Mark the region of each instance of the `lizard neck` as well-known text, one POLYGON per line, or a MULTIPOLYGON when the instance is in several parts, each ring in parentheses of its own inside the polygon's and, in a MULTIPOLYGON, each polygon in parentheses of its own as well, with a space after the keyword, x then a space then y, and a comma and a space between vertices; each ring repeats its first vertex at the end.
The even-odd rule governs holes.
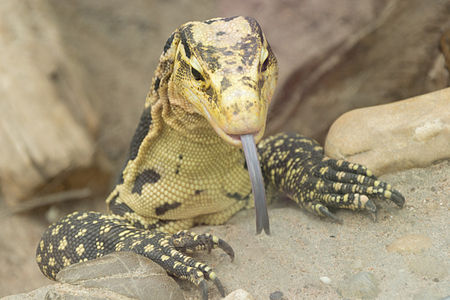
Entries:
POLYGON ((238 160, 242 160, 243 156, 242 152, 239 148, 225 142, 215 131, 206 119, 202 115, 174 103, 181 103, 178 100, 173 102, 168 98, 166 93, 161 93, 155 110, 152 109, 152 118, 160 121, 161 124, 158 138, 166 141, 172 141, 173 148, 177 148, 176 152, 180 152, 176 157, 183 152, 188 156, 194 156, 203 158, 192 168, 197 169, 202 167, 209 168, 215 166, 214 170, 221 165, 225 166, 234 164, 238 160))

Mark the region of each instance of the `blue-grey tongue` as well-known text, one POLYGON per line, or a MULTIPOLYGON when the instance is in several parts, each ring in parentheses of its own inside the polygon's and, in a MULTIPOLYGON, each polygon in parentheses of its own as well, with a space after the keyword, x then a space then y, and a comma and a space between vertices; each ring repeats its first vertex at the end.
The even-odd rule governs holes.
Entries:
POLYGON ((240 138, 242 143, 248 170, 252 186, 252 190, 254 198, 255 207, 256 211, 256 230, 257 234, 261 233, 262 229, 264 229, 265 233, 269 235, 270 233, 270 229, 266 201, 265 191, 263 179, 259 161, 255 144, 253 134, 247 134, 245 135, 241 135, 240 138))

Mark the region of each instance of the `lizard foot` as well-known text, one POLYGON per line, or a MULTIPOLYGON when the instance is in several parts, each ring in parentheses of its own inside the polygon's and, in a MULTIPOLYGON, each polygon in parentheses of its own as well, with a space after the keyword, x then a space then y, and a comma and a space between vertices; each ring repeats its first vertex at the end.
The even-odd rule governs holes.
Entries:
POLYGON ((313 168, 312 172, 315 178, 311 183, 314 183, 311 193, 301 194, 300 201, 307 209, 318 215, 328 217, 338 222, 342 222, 339 218, 328 210, 328 207, 344 208, 354 210, 366 210, 376 221, 377 208, 372 198, 382 198, 393 202, 401 208, 404 204, 405 200, 401 193, 391 187, 391 185, 377 179, 370 170, 361 165, 341 160, 336 160, 328 158, 323 158, 322 162, 313 168))
MULTIPOLYGON (((167 235, 158 241, 158 247, 150 247, 151 251, 147 253, 140 253, 161 265, 168 273, 178 278, 189 280, 200 288, 202 292, 202 299, 208 299, 208 289, 206 281, 211 280, 224 298, 225 291, 219 279, 209 266, 203 263, 197 261, 191 257, 184 254, 181 252, 191 252, 201 250, 205 250, 209 252, 215 248, 221 248, 233 261, 234 257, 234 252, 230 245, 218 237, 208 234, 203 234, 199 235, 186 231, 181 231, 172 235, 167 235)), ((140 248, 146 247, 141 244, 140 248)))

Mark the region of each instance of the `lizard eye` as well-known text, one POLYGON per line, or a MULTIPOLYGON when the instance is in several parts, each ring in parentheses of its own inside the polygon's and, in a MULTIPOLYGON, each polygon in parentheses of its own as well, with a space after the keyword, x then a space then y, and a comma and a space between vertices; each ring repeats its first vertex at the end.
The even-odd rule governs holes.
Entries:
POLYGON ((265 48, 263 48, 261 52, 261 54, 260 61, 264 61, 263 62, 261 66, 261 70, 262 72, 266 71, 269 63, 269 51, 265 48))
POLYGON ((191 72, 195 80, 199 81, 203 81, 205 80, 201 73, 195 69, 195 68, 191 66, 191 72))
POLYGON ((269 63, 269 57, 267 57, 264 61, 261 67, 261 71, 264 71, 262 72, 266 71, 269 63))

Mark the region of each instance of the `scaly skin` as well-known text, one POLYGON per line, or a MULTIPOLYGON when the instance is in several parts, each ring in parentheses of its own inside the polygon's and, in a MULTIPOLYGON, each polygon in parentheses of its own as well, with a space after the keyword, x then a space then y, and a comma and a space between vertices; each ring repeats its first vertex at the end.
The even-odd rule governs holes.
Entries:
MULTIPOLYGON (((224 241, 208 234, 198 235, 185 231, 197 224, 222 224, 239 210, 253 206, 250 182, 238 135, 253 134, 257 143, 264 133, 268 107, 275 87, 277 75, 277 62, 257 22, 252 18, 236 17, 184 24, 171 35, 164 48, 140 122, 131 143, 129 159, 125 165, 118 183, 106 201, 111 212, 108 216, 93 212, 71 214, 49 227, 37 247, 37 262, 42 272, 52 280, 64 266, 100 257, 114 251, 131 251, 147 257, 160 265, 173 275, 190 281, 202 288, 203 298, 207 298, 206 280, 212 280, 224 296, 224 290, 215 273, 208 266, 182 254, 187 250, 209 250, 220 247, 233 259, 233 249, 224 241)), ((377 196, 391 200, 401 207, 405 199, 388 184, 379 181, 363 166, 325 157, 322 148, 314 141, 296 134, 279 134, 261 141, 257 146, 266 185, 289 196, 301 206, 314 213, 337 220, 336 216, 328 211, 327 206, 367 211, 376 214, 376 207, 370 197, 377 196)))

